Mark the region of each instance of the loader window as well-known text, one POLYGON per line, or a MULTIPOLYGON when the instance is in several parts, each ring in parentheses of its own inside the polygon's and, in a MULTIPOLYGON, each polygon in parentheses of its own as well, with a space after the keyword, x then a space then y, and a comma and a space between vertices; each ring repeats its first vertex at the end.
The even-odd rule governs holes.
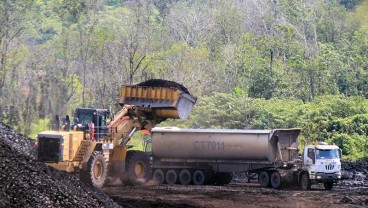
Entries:
POLYGON ((91 121, 93 121, 93 115, 91 114, 79 114, 79 120, 81 124, 86 125, 91 121))

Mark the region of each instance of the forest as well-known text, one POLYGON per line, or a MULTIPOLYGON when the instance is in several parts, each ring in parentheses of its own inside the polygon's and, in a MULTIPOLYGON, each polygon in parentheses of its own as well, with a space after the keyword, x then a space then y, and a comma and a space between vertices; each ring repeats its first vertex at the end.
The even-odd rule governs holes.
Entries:
POLYGON ((129 85, 156 78, 171 80, 182 84, 199 99, 187 121, 168 120, 160 125, 194 128, 268 129, 277 128, 302 128, 301 143, 324 141, 338 144, 343 151, 344 158, 348 160, 368 160, 368 36, 368 0, 145 0, 0 0, 0 120, 21 132, 34 138, 37 133, 49 128, 50 119, 57 115, 72 115, 75 107, 111 107, 114 111, 118 110, 119 87, 124 84, 129 85))

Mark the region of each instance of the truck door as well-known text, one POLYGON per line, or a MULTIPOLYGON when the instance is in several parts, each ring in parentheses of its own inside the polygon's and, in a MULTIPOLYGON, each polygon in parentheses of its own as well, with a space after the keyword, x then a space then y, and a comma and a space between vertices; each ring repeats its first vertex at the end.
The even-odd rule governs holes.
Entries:
POLYGON ((304 164, 306 165, 310 165, 310 166, 315 164, 315 152, 314 148, 308 148, 306 152, 307 155, 304 158, 304 164))

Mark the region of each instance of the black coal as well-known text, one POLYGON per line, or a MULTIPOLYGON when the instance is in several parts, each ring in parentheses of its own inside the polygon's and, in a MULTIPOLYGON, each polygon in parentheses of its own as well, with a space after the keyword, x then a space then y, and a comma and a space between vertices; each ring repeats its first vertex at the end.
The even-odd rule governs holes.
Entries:
POLYGON ((170 87, 179 89, 188 94, 190 94, 187 88, 185 87, 181 84, 177 83, 173 81, 166 80, 160 79, 152 79, 145 81, 138 84, 137 85, 137 86, 141 86, 158 87, 170 87))
POLYGON ((34 160, 35 152, 33 145, 34 142, 22 135, 15 132, 7 126, 0 123, 0 207, 120 207, 111 199, 97 189, 81 182, 75 176, 65 172, 57 170, 44 164, 34 160))

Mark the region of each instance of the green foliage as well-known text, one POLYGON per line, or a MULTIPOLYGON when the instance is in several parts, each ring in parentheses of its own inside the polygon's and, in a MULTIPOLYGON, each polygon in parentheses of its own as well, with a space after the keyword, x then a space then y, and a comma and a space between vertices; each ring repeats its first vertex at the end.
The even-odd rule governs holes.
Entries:
POLYGON ((32 123, 31 126, 31 131, 29 135, 29 137, 33 139, 37 139, 37 134, 41 132, 49 129, 51 123, 50 119, 46 118, 44 119, 40 119, 36 122, 38 123, 32 123))

